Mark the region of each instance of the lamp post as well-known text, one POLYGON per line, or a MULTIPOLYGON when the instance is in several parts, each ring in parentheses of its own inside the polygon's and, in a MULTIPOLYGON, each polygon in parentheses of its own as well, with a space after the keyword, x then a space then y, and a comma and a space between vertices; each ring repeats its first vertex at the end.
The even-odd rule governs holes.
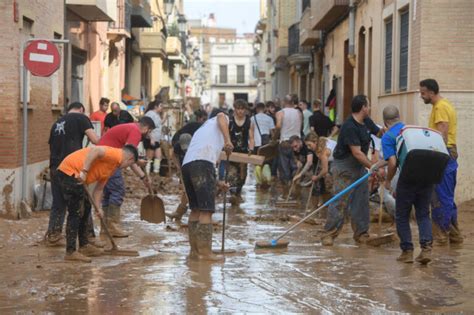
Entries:
POLYGON ((174 5, 175 0, 164 0, 164 10, 165 15, 169 16, 172 13, 174 5))

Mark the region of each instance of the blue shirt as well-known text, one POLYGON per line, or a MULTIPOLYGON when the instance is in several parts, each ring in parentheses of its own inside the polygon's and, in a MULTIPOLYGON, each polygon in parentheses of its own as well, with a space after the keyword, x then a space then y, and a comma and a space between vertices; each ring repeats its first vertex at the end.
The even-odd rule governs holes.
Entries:
POLYGON ((398 122, 389 129, 383 136, 381 140, 382 144, 382 149, 384 158, 387 162, 391 156, 396 156, 397 149, 396 144, 396 140, 405 124, 401 122, 398 122))

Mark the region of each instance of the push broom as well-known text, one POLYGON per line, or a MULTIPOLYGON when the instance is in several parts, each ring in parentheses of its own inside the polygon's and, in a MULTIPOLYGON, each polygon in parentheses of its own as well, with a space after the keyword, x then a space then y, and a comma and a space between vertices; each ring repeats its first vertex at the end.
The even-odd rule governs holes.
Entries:
POLYGON ((313 211, 303 218, 277 237, 268 242, 269 241, 260 241, 256 242, 255 247, 257 249, 263 249, 267 248, 271 249, 276 248, 286 248, 290 242, 285 240, 280 240, 285 236, 295 229, 305 221, 312 216, 330 204, 339 199, 346 194, 351 190, 359 185, 363 182, 368 179, 371 174, 370 170, 369 172, 360 178, 343 190, 331 198, 318 208, 313 211))

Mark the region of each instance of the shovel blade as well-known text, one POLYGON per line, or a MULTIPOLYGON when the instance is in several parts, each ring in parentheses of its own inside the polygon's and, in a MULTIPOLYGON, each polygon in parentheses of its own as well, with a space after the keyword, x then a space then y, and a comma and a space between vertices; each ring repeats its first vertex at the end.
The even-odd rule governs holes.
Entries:
POLYGON ((166 218, 164 207, 164 203, 163 203, 162 199, 157 196, 149 195, 142 199, 141 203, 140 216, 141 220, 144 220, 148 222, 158 224, 162 222, 165 222, 166 218))
POLYGON ((388 234, 373 236, 371 236, 369 240, 365 241, 367 245, 376 247, 393 242, 395 239, 395 234, 393 233, 388 233, 388 234))

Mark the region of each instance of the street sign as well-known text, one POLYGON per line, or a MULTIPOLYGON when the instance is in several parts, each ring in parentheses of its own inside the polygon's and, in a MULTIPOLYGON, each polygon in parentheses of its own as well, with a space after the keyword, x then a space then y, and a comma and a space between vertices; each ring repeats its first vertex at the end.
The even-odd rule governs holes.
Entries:
POLYGON ((25 66, 34 76, 47 77, 51 76, 59 67, 61 62, 59 52, 56 45, 46 40, 34 40, 29 43, 24 50, 23 55, 23 61, 25 66))

